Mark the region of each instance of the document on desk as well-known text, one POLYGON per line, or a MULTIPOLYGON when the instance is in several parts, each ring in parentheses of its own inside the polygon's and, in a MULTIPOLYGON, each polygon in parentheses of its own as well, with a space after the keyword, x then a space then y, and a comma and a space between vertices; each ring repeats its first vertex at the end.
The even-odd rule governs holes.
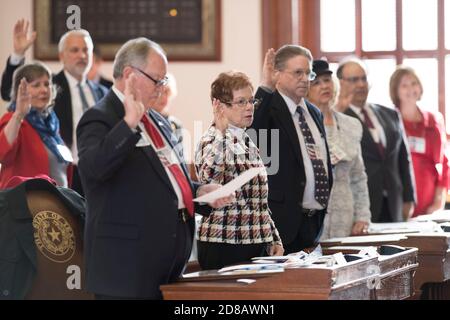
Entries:
POLYGON ((209 203, 221 198, 226 197, 234 193, 238 189, 253 178, 258 175, 261 171, 265 170, 265 167, 258 167, 256 168, 252 168, 246 171, 231 181, 224 185, 220 188, 214 191, 193 199, 193 201, 198 202, 205 202, 209 203))
POLYGON ((393 233, 410 233, 417 232, 426 233, 439 232, 439 226, 436 222, 432 221, 409 221, 407 222, 402 222, 380 223, 371 223, 369 227, 369 233, 379 234, 388 233, 392 234, 393 233))
POLYGON ((275 271, 282 270, 284 269, 282 265, 273 263, 269 263, 267 264, 247 264, 235 265, 222 268, 217 271, 220 273, 224 272, 239 271, 259 271, 266 270, 275 271))

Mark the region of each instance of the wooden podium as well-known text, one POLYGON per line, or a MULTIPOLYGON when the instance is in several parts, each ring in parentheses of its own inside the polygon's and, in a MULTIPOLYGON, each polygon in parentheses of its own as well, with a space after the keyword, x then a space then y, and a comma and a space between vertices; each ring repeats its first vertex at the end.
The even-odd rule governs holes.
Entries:
MULTIPOLYGON (((346 265, 329 267, 323 266, 312 266, 290 269, 286 269, 282 272, 276 272, 229 274, 223 275, 214 270, 198 272, 195 277, 181 280, 175 283, 161 286, 164 299, 169 300, 267 300, 329 299, 336 300, 361 299, 376 299, 377 293, 374 285, 380 277, 378 259, 366 257, 353 260, 346 256, 347 261, 346 265), (251 283, 243 282, 251 279, 251 283)), ((385 263, 386 269, 386 278, 394 277, 398 275, 390 272, 390 260, 385 263)), ((412 262, 411 257, 415 254, 409 255, 412 251, 402 256, 402 263, 412 262)), ((401 272, 408 273, 412 268, 405 267, 401 272)))
POLYGON ((83 291, 84 280, 83 243, 83 234, 80 222, 74 217, 57 197, 48 191, 27 191, 27 201, 30 212, 33 217, 34 238, 35 242, 37 259, 36 274, 33 284, 25 299, 58 299, 62 300, 77 299, 94 299, 93 295, 83 291))

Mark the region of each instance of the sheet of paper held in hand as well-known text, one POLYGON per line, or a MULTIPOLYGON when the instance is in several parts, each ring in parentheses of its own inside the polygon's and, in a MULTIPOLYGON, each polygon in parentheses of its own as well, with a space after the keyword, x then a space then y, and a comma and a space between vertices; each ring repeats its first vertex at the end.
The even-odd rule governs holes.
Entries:
POLYGON ((193 201, 198 202, 208 202, 206 203, 212 202, 220 198, 226 197, 234 193, 238 189, 257 175, 266 168, 264 167, 259 167, 257 168, 252 168, 246 171, 231 181, 214 191, 193 199, 193 201))

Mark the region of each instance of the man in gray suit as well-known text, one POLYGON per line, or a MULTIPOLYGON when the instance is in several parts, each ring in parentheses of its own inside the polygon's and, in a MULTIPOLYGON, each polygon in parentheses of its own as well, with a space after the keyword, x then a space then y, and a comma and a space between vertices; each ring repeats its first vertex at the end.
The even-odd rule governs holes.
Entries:
POLYGON ((369 87, 365 65, 360 59, 352 58, 341 62, 336 73, 341 85, 341 91, 339 106, 345 106, 343 111, 347 114, 360 120, 363 126, 363 136, 361 141, 362 153, 367 173, 372 217, 372 222, 392 222, 405 221, 413 214, 415 199, 415 189, 409 149, 405 137, 405 133, 400 116, 396 110, 367 102, 369 87))

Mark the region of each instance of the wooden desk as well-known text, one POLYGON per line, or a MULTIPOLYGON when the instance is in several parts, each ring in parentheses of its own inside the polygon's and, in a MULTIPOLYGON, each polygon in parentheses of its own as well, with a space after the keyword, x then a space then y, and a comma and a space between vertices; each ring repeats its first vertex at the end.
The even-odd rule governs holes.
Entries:
POLYGON ((290 269, 286 269, 282 272, 272 273, 229 275, 223 276, 214 271, 201 272, 199 277, 181 280, 177 283, 161 286, 164 299, 173 300, 245 300, 249 299, 256 300, 277 300, 284 299, 288 300, 305 299, 375 299, 375 291, 370 285, 380 275, 372 271, 377 270, 378 263, 377 258, 365 258, 352 261, 341 267, 309 267, 290 269), (248 284, 237 281, 237 279, 251 279, 256 281, 248 284))
POLYGON ((418 248, 418 260, 419 266, 415 275, 414 281, 416 292, 416 297, 421 294, 421 297, 425 299, 450 299, 450 233, 435 233, 431 234, 414 234, 374 235, 333 239, 322 242, 323 247, 337 246, 370 246, 368 245, 378 246, 384 244, 392 244, 407 247, 414 247, 418 248))
MULTIPOLYGON (((379 280, 375 287, 376 300, 397 300, 406 299, 414 295, 415 291, 414 286, 414 274, 418 267, 418 248, 395 248, 388 246, 380 246, 376 248, 380 255, 378 258, 378 270, 380 274, 379 280)), ((348 253, 357 253, 365 247, 353 247, 337 246, 335 247, 324 248, 323 253, 328 255, 339 252, 348 253)))

